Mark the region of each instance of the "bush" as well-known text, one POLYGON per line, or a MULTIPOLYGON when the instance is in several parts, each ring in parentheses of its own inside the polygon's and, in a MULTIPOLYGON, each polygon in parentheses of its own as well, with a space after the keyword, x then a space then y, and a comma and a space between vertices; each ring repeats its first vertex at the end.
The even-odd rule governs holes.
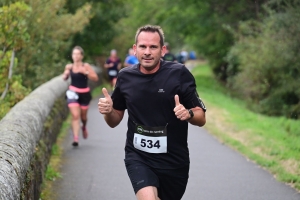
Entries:
POLYGON ((249 102, 255 110, 270 115, 284 115, 290 118, 300 118, 300 89, 299 85, 300 65, 300 54, 299 50, 300 42, 299 36, 300 32, 300 13, 296 11, 300 9, 300 3, 286 5, 282 6, 281 12, 274 12, 268 7, 269 15, 262 22, 252 21, 245 22, 240 24, 239 29, 235 34, 238 41, 231 49, 226 59, 230 63, 228 69, 231 76, 228 82, 228 87, 237 93, 241 97, 249 102))

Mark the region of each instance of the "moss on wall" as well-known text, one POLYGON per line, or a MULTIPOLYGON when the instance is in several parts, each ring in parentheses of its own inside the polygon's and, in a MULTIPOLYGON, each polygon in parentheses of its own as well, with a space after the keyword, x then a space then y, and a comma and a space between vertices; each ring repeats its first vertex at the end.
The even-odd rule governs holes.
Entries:
POLYGON ((25 181, 22 188, 20 198, 21 200, 38 199, 41 191, 41 185, 43 181, 44 176, 51 154, 51 150, 54 143, 56 142, 57 136, 64 120, 65 120, 69 112, 64 95, 56 101, 51 111, 44 124, 44 128, 40 140, 37 145, 35 149, 34 157, 31 161, 30 167, 27 172, 25 181))

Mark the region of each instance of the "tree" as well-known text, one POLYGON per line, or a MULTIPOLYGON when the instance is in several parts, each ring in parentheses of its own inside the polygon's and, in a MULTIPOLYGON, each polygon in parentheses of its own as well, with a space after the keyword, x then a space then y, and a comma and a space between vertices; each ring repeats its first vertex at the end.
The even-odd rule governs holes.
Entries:
POLYGON ((75 33, 82 31, 89 22, 91 15, 90 11, 91 9, 91 4, 85 4, 74 12, 74 14, 68 13, 64 7, 66 3, 66 0, 52 0, 48 1, 32 0, 26 0, 31 8, 32 12, 28 19, 29 26, 28 28, 28 32, 31 38, 27 46, 20 51, 17 56, 20 60, 17 73, 21 75, 25 86, 31 88, 35 88, 46 81, 62 72, 64 67, 68 61, 65 58, 66 52, 68 52, 71 47, 71 42, 75 33))
POLYGON ((116 28, 115 24, 125 15, 124 5, 124 1, 120 0, 114 0, 110 1, 102 0, 94 0, 90 1, 84 0, 78 1, 68 0, 66 6, 67 10, 72 13, 82 5, 87 2, 91 3, 92 7, 91 12, 93 16, 92 17, 89 24, 85 27, 83 31, 77 33, 73 39, 72 46, 79 45, 85 50, 86 57, 93 58, 109 50, 111 42, 117 35, 116 28))
POLYGON ((195 50, 209 60, 212 67, 216 75, 222 80, 226 81, 227 77, 227 68, 228 64, 225 58, 231 46, 234 46, 234 36, 228 31, 227 27, 230 27, 236 31, 240 22, 252 19, 259 19, 262 5, 268 0, 255 1, 247 0, 236 1, 228 0, 213 0, 209 1, 201 0, 157 0, 147 1, 131 0, 126 3, 127 17, 121 20, 117 25, 122 31, 120 42, 127 43, 129 36, 123 36, 127 34, 130 29, 131 40, 137 27, 146 24, 155 24, 159 25, 165 30, 166 40, 170 43, 172 47, 179 50, 185 46, 195 50))
POLYGON ((64 6, 67 0, 25 0, 21 2, 14 0, 2 0, 0 3, 0 48, 3 50, 0 50, 0 92, 3 98, 0 105, 0 118, 4 116, 9 109, 26 96, 30 91, 51 78, 61 73, 67 61, 65 57, 66 52, 69 51, 73 36, 78 32, 82 31, 89 22, 91 16, 90 12, 91 6, 87 3, 75 10, 73 14, 67 12, 64 6), (12 74, 13 65, 14 69, 12 74))
POLYGON ((5 98, 9 88, 9 83, 12 77, 13 73, 13 68, 15 60, 15 52, 21 48, 25 46, 25 44, 29 39, 29 35, 27 31, 28 25, 26 19, 30 13, 31 9, 25 3, 17 2, 16 3, 0 8, 0 45, 3 49, 0 55, 0 67, 3 67, 2 62, 6 55, 6 53, 10 53, 11 57, 8 68, 7 72, 7 77, 5 83, 5 87, 3 91, 2 90, 1 100, 5 98))

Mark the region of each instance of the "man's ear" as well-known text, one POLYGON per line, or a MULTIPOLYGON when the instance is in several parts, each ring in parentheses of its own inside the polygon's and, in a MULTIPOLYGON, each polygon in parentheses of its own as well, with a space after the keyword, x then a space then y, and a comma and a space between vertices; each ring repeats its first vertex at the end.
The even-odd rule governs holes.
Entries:
POLYGON ((136 53, 137 45, 135 44, 134 43, 132 48, 134 52, 134 55, 136 55, 136 53))
POLYGON ((166 54, 166 46, 164 46, 166 45, 162 46, 161 58, 162 57, 166 54))

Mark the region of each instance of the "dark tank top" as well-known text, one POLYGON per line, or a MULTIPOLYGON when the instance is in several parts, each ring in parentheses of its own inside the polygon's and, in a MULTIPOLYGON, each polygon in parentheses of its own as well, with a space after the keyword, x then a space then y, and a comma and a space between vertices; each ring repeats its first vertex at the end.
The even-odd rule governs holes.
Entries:
POLYGON ((88 80, 87 76, 81 73, 74 73, 71 68, 70 72, 71 80, 71 85, 78 88, 87 88, 88 86, 88 80))

